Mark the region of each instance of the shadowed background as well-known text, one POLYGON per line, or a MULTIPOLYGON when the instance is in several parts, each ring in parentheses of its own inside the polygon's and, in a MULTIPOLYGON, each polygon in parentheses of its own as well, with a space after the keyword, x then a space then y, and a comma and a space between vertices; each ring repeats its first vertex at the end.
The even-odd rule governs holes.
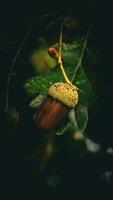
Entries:
MULTIPOLYGON (((90 1, 80 0, 82 1, 68 2, 60 4, 60 1, 54 2, 23 2, 2 2, 0 8, 0 60, 1 70, 0 85, 1 97, 0 101, 1 119, 1 138, 0 142, 1 154, 1 172, 0 170, 2 190, 10 196, 14 196, 16 200, 18 195, 23 195, 28 196, 31 194, 32 198, 39 198, 39 196, 44 197, 44 193, 49 196, 50 194, 54 196, 55 195, 59 197, 59 194, 79 195, 81 197, 79 190, 84 192, 85 196, 90 198, 89 194, 89 190, 92 191, 93 196, 101 198, 104 195, 111 195, 112 191, 113 177, 112 180, 112 184, 108 184, 101 179, 101 175, 104 170, 108 170, 112 171, 112 163, 113 156, 106 156, 105 152, 110 145, 113 149, 112 130, 112 94, 113 90, 112 69, 112 8, 111 1, 104 2, 102 1, 90 1), (23 111, 24 107, 21 107, 21 102, 26 102, 25 95, 21 92, 21 84, 26 78, 28 73, 30 73, 29 68, 24 70, 21 65, 21 58, 25 57, 26 58, 30 51, 33 41, 34 43, 33 37, 37 31, 43 32, 43 26, 38 27, 38 23, 35 17, 53 12, 71 13, 86 25, 92 23, 95 36, 95 49, 98 49, 99 61, 99 66, 94 69, 89 69, 90 73, 93 73, 96 80, 97 96, 97 103, 98 101, 97 111, 92 112, 92 110, 89 111, 89 116, 88 129, 91 133, 91 137, 97 142, 102 145, 102 155, 89 155, 87 159, 81 160, 77 159, 73 160, 67 152, 65 154, 65 148, 54 158, 53 158, 46 171, 41 181, 35 181, 34 175, 35 167, 35 162, 32 160, 24 160, 24 156, 31 152, 34 140, 41 141, 41 135, 34 139, 33 131, 36 131, 32 123, 28 123, 32 120, 32 114, 25 110, 23 116, 23 111), (5 90, 5 86, 11 61, 14 56, 17 49, 26 33, 32 25, 32 33, 25 47, 22 51, 20 58, 18 59, 17 66, 18 80, 13 79, 12 97, 12 101, 17 108, 19 109, 22 116, 18 132, 18 134, 14 136, 6 135, 3 122, 4 98, 5 90), (45 181, 48 175, 53 176, 55 181, 61 184, 53 188, 45 181), (101 112, 101 118, 97 117, 101 112), (16 98, 20 101, 15 102, 16 98), (34 17, 34 21, 30 19, 34 17)), ((25 67, 29 63, 25 58, 25 67)), ((59 142, 61 146, 63 142, 63 137, 59 142)), ((56 30, 52 34, 54 35, 56 30)))

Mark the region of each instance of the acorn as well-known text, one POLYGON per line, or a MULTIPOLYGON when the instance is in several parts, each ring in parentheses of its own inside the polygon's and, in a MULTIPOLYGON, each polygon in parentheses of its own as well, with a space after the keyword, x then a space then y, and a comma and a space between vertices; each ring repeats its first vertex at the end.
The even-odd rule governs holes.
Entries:
POLYGON ((56 127, 67 117, 69 112, 71 108, 73 108, 77 105, 78 101, 78 92, 75 86, 68 83, 59 82, 54 84, 49 88, 48 93, 48 94, 44 100, 41 105, 40 110, 37 114, 35 120, 36 118, 36 121, 38 128, 46 130, 50 130, 56 127))

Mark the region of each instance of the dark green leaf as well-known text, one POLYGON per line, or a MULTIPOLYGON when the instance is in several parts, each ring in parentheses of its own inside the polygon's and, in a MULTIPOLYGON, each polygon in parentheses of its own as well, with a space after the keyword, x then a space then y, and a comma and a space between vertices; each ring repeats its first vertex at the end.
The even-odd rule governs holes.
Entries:
POLYGON ((88 120, 88 111, 86 106, 79 104, 78 103, 76 110, 76 118, 79 129, 82 133, 83 133, 86 128, 88 120))

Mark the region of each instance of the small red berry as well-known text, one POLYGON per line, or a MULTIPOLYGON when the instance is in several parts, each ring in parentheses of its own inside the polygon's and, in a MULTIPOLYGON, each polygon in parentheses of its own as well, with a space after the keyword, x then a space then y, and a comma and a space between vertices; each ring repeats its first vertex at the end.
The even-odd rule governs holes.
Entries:
POLYGON ((50 47, 49 50, 48 50, 50 55, 55 58, 58 59, 58 54, 57 50, 53 47, 50 47))

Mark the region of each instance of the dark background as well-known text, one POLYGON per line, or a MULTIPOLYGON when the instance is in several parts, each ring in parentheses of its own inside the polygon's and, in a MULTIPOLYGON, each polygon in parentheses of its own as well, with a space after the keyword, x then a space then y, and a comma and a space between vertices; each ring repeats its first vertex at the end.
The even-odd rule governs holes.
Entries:
MULTIPOLYGON (((106 198, 109 199, 113 189, 113 177, 110 184, 100 178, 102 173, 107 170, 112 172, 113 168, 113 156, 106 156, 105 151, 110 145, 113 149, 112 128, 112 118, 113 108, 112 104, 113 100, 112 97, 113 89, 112 66, 112 13, 112 1, 94 1, 82 0, 71 2, 73 1, 66 2, 54 1, 50 2, 46 1, 33 1, 25 2, 17 1, 13 2, 9 1, 2 1, 0 7, 0 56, 1 78, 0 76, 1 103, 0 107, 1 113, 1 128, 2 126, 0 145, 0 164, 1 168, 0 172, 1 192, 1 199, 6 199, 7 195, 16 199, 24 197, 26 200, 29 196, 33 199, 42 199, 45 194, 48 199, 51 195, 53 198, 58 197, 62 194, 69 195, 70 200, 72 195, 74 198, 81 199, 82 195, 90 199, 91 197, 100 198, 106 195, 106 198), (31 133, 34 129, 33 125, 29 125, 28 122, 32 119, 26 110, 21 122, 21 125, 19 130, 17 136, 12 136, 5 134, 4 124, 3 123, 4 95, 5 85, 11 60, 14 56, 16 50, 29 28, 32 26, 33 30, 32 37, 37 29, 38 23, 28 19, 47 13, 54 12, 69 12, 76 16, 81 20, 83 24, 93 24, 93 30, 96 36, 95 45, 99 53, 99 68, 94 68, 94 73, 96 77, 98 90, 97 89, 98 111, 102 115, 101 119, 97 117, 97 115, 90 111, 89 124, 89 129, 94 131, 91 136, 94 140, 102 145, 102 151, 101 155, 90 155, 84 160, 71 159, 68 154, 67 156, 63 153, 58 154, 51 162, 42 180, 35 181, 34 174, 35 164, 33 160, 24 160, 23 157, 31 151, 34 139, 31 133), (59 174, 62 180, 60 186, 52 188, 48 186, 44 182, 47 176, 52 173, 53 174, 59 174), (94 8, 90 9, 89 3, 94 8)), ((20 104, 14 103, 17 108, 19 108, 22 114, 21 102, 26 101, 23 94, 19 95, 16 89, 16 87, 20 90, 19 85, 26 77, 24 70, 19 71, 21 78, 20 82, 16 81, 12 94, 12 99, 19 98, 20 104)), ((24 51, 25 57, 29 52, 29 46, 27 42, 27 47, 24 51)))

